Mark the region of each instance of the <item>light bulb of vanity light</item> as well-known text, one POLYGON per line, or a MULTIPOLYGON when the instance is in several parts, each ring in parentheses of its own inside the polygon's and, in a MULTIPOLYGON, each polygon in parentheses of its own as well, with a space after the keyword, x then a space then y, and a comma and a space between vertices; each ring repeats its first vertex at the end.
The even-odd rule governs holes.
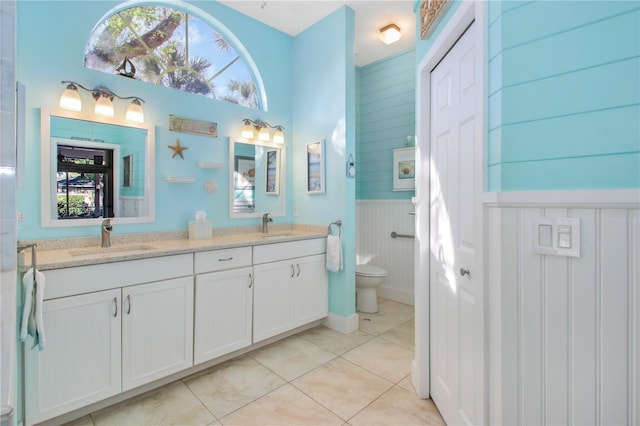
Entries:
POLYGON ((81 111, 82 104, 81 100, 77 86, 73 83, 69 83, 60 98, 59 106, 64 109, 72 111, 81 111))
POLYGON ((268 141, 270 140, 270 136, 268 128, 266 125, 262 125, 259 131, 258 135, 258 139, 262 141, 268 141))
POLYGON ((284 142, 284 138, 283 129, 280 127, 276 127, 276 129, 273 136, 273 142, 276 143, 283 144, 284 142))
POLYGON ((96 115, 99 115, 107 117, 114 117, 114 109, 113 104, 108 94, 103 92, 100 95, 97 100, 94 111, 96 115))
POLYGON ((241 137, 247 139, 253 139, 254 137, 254 129, 253 127, 247 119, 244 123, 241 133, 241 137))
POLYGON ((126 115, 126 120, 133 122, 140 123, 144 123, 144 113, 141 104, 140 100, 136 98, 131 103, 127 110, 126 115))

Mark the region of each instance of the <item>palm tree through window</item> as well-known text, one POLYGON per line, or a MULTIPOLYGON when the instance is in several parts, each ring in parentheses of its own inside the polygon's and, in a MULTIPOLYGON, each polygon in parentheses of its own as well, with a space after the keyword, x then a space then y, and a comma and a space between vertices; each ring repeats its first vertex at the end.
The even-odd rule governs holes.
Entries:
POLYGON ((96 27, 91 36, 85 52, 85 67, 113 74, 129 60, 127 72, 132 70, 131 65, 135 68, 135 78, 152 83, 242 105, 250 108, 259 109, 260 105, 253 76, 245 62, 229 42, 207 23, 184 12, 160 6, 144 6, 125 9, 113 14, 96 27))

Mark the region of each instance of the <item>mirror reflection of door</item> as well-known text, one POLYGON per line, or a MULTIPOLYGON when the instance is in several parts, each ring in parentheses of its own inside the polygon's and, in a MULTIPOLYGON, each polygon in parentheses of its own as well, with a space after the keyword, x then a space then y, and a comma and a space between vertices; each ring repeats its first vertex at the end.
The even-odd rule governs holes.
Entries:
POLYGON ((234 212, 254 213, 255 209, 255 180, 256 176, 255 157, 255 146, 243 144, 240 146, 236 147, 236 151, 234 163, 234 202, 233 206, 234 212))
POLYGON ((284 215, 284 204, 285 182, 284 174, 285 154, 285 146, 278 144, 254 140, 229 138, 229 218, 238 218, 261 217, 265 212, 277 216, 284 215))
POLYGON ((249 144, 237 144, 234 148, 234 195, 233 210, 237 213, 251 213, 255 212, 255 192, 256 164, 255 157, 256 149, 255 145, 249 144))

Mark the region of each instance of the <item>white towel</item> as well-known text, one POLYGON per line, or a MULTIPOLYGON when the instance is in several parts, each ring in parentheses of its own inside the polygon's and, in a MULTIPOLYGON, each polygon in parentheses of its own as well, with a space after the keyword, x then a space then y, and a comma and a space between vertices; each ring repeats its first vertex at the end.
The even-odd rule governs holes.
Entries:
POLYGON ((328 235, 327 240, 326 267, 327 270, 333 272, 339 272, 343 267, 343 263, 341 245, 341 240, 340 236, 328 235))
POLYGON ((43 316, 43 300, 45 285, 45 281, 44 274, 36 270, 34 282, 34 273, 33 269, 29 269, 24 275, 23 279, 24 301, 19 339, 21 342, 26 342, 28 334, 34 338, 33 347, 38 346, 40 351, 44 349, 46 340, 45 336, 43 316))

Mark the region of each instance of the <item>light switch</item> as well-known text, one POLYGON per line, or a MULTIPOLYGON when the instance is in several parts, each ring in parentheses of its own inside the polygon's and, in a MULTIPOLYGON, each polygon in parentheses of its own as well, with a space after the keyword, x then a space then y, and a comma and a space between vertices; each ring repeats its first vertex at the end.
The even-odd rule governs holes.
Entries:
POLYGON ((553 243, 552 236, 552 225, 548 224, 538 224, 538 244, 543 247, 552 247, 553 243))
POLYGON ((580 257, 580 218, 556 217, 537 217, 532 219, 532 252, 545 255, 576 257, 580 257))
POLYGON ((570 249, 572 245, 571 242, 572 238, 571 225, 557 225, 558 233, 558 248, 570 249))

